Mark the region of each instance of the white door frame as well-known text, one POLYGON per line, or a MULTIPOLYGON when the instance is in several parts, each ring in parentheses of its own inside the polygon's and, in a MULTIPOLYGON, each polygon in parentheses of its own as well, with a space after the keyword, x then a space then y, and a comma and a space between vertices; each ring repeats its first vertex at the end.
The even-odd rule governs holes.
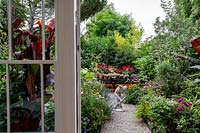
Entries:
POLYGON ((41 123, 42 127, 41 132, 44 133, 44 90, 43 67, 44 64, 55 64, 55 133, 81 133, 80 93, 80 50, 79 52, 80 37, 79 28, 80 30, 79 15, 79 0, 55 0, 56 24, 56 60, 45 60, 45 24, 44 22, 45 18, 44 14, 45 4, 44 6, 45 0, 41 0, 42 2, 42 26, 43 24, 42 33, 42 48, 43 56, 42 60, 12 60, 12 23, 11 18, 12 10, 12 0, 8 0, 8 37, 9 51, 8 49, 9 56, 9 60, 0 60, 0 64, 6 65, 6 81, 7 113, 7 132, 11 132, 10 122, 10 86, 9 69, 9 65, 14 64, 40 64, 41 72, 41 123))
POLYGON ((57 53, 57 57, 55 65, 55 98, 56 104, 55 119, 56 133, 81 133, 80 128, 81 130, 80 123, 81 119, 80 110, 80 83, 79 79, 80 75, 79 76, 80 63, 79 43, 79 24, 79 9, 75 14, 75 10, 79 8, 79 1, 73 0, 56 0, 56 28, 56 35, 57 53))

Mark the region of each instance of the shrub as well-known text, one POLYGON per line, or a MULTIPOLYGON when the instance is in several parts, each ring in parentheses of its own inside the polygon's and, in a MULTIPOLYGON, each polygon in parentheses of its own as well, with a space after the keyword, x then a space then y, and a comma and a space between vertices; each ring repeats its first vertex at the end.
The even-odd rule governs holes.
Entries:
POLYGON ((167 124, 171 123, 169 117, 170 119, 170 106, 167 102, 167 99, 163 97, 159 96, 157 96, 154 92, 150 92, 150 93, 142 97, 141 101, 140 101, 138 106, 137 107, 136 115, 143 118, 147 121, 149 121, 148 123, 150 127, 153 132, 166 132, 167 130, 167 124))
POLYGON ((176 66, 171 63, 172 62, 166 61, 161 62, 159 65, 156 66, 156 78, 158 82, 161 86, 161 89, 165 96, 170 97, 172 96, 170 95, 175 95, 180 93, 182 90, 183 77, 181 73, 180 74, 180 70, 179 67, 176 66))
POLYGON ((200 85, 199 87, 200 83, 196 83, 193 81, 187 80, 189 81, 185 81, 184 84, 185 88, 179 95, 188 99, 192 100, 193 101, 195 97, 196 95, 198 100, 199 98, 200 100, 200 85))
POLYGON ((81 101, 82 105, 81 112, 82 117, 81 118, 82 130, 83 132, 94 133, 94 132, 96 133, 100 132, 100 129, 102 125, 103 124, 108 120, 111 113, 111 108, 109 107, 104 99, 98 99, 97 97, 90 95, 85 95, 87 96, 82 96, 81 101))
POLYGON ((177 125, 176 129, 181 132, 185 132, 192 133, 200 132, 200 123, 199 118, 200 114, 199 110, 200 108, 199 104, 200 105, 197 101, 193 103, 187 100, 186 98, 181 97, 177 99, 178 103, 173 106, 174 108, 173 113, 174 118, 172 118, 175 125, 177 125))
POLYGON ((135 88, 129 89, 125 100, 126 100, 126 103, 132 104, 136 105, 139 101, 144 92, 140 89, 142 88, 137 87, 135 88))
POLYGON ((151 56, 146 56, 139 58, 134 61, 134 63, 139 71, 139 79, 142 81, 140 82, 145 82, 151 80, 153 80, 155 76, 155 63, 156 63, 155 59, 151 56))
POLYGON ((81 100, 81 112, 82 118, 81 116, 82 131, 84 132, 93 133, 95 132, 96 133, 100 132, 101 127, 102 123, 103 125, 109 117, 111 113, 111 109, 110 107, 105 100, 107 96, 105 91, 102 87, 100 83, 96 81, 94 74, 86 69, 82 69, 81 74, 81 82, 82 84, 81 89, 82 93, 81 100))
POLYGON ((186 99, 187 98, 180 97, 176 99, 166 99, 166 98, 162 96, 158 96, 153 92, 148 93, 148 94, 143 96, 137 107, 136 114, 137 116, 147 120, 152 132, 169 132, 167 133, 175 132, 179 133, 180 132, 199 132, 200 130, 200 122, 199 118, 200 100, 197 100, 193 103, 186 99))

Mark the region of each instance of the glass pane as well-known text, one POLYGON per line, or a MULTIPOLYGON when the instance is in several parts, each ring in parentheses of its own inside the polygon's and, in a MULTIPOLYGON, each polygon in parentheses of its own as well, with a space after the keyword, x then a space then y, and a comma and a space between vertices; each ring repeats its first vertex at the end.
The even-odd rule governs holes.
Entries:
POLYGON ((54 93, 54 66, 52 65, 44 65, 45 85, 44 95, 45 111, 44 120, 45 118, 45 132, 51 132, 55 131, 55 110, 54 93))
POLYGON ((45 32, 46 36, 45 41, 46 39, 46 59, 49 60, 54 60, 55 58, 55 15, 54 0, 46 0, 45 3, 45 18, 46 28, 45 32))
POLYGON ((1 15, 0 20, 0 60, 4 60, 8 59, 8 36, 7 32, 8 28, 7 29, 8 25, 7 12, 7 0, 0 0, 0 17, 1 15))
POLYGON ((10 91, 11 109, 10 107, 11 113, 11 131, 14 132, 18 132, 37 131, 41 131, 41 127, 40 123, 41 117, 41 90, 40 85, 41 87, 40 76, 40 65, 11 65, 10 68, 10 91))
POLYGON ((7 123, 6 116, 7 118, 6 109, 6 65, 0 65, 0 132, 6 132, 7 130, 7 123))
POLYGON ((30 60, 40 60, 42 55, 42 40, 41 35, 42 37, 42 32, 41 28, 42 28, 41 18, 42 14, 41 9, 41 0, 17 0, 13 0, 13 4, 12 17, 13 37, 12 41, 13 45, 13 51, 14 59, 21 60, 27 59, 30 60))

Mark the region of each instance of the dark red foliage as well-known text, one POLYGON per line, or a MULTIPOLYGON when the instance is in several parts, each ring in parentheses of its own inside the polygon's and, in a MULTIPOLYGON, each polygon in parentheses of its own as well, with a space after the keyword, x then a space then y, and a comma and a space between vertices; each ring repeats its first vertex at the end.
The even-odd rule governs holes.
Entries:
POLYGON ((192 46, 194 49, 198 54, 199 56, 200 54, 200 37, 195 37, 197 38, 194 38, 191 40, 192 46))
MULTIPOLYGON (((14 47, 13 48, 13 54, 16 51, 15 46, 19 45, 21 46, 25 45, 30 48, 25 49, 21 54, 23 55, 19 57, 22 57, 28 59, 34 59, 38 60, 41 59, 42 51, 42 40, 41 35, 42 21, 40 20, 38 20, 33 24, 38 25, 39 29, 37 27, 35 28, 31 31, 25 31, 21 30, 18 28, 22 23, 23 21, 20 19, 16 19, 13 23, 13 28, 15 28, 13 35, 14 35, 13 42, 14 47), (32 53, 31 57, 32 56, 31 58, 30 55, 26 55, 25 53, 27 53, 26 50, 30 50, 31 47, 33 55, 32 53)), ((46 27, 47 31, 49 31, 48 37, 46 38, 45 43, 45 48, 48 49, 52 43, 53 37, 54 39, 55 25, 55 20, 53 17, 48 23, 48 24, 46 27)), ((29 51, 28 53, 30 54, 29 51)))
POLYGON ((48 31, 53 31, 55 28, 55 18, 52 18, 47 25, 46 28, 48 31))

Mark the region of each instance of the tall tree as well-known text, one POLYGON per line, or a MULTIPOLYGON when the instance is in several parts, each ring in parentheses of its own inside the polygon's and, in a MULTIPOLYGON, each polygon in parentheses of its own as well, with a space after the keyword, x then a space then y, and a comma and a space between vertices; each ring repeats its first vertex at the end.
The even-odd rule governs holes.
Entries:
POLYGON ((175 3, 178 10, 184 12, 186 18, 187 17, 191 17, 197 20, 199 20, 200 18, 200 7, 199 9, 200 5, 200 1, 198 0, 175 0, 175 3))
POLYGON ((111 65, 121 66, 127 64, 132 64, 132 60, 134 59, 133 50, 138 43, 140 42, 143 31, 142 27, 140 26, 136 26, 135 22, 133 20, 130 16, 131 15, 121 15, 114 10, 113 5, 108 5, 105 9, 98 13, 93 17, 91 19, 87 24, 87 28, 86 26, 87 31, 85 35, 83 35, 82 40, 82 67, 91 67, 91 64, 94 64, 95 62, 100 63, 105 63, 111 65))
POLYGON ((91 18, 91 23, 90 21, 87 25, 87 33, 94 36, 105 36, 114 35, 115 30, 116 31, 120 33, 123 37, 127 36, 127 35, 131 28, 131 25, 133 22, 129 15, 123 15, 123 16, 118 13, 113 9, 112 5, 108 6, 102 11, 103 12, 98 13, 95 17, 91 18))
POLYGON ((81 21, 87 20, 88 18, 92 16, 96 13, 102 10, 106 5, 107 4, 107 0, 81 0, 81 8, 80 6, 81 14, 81 21))

